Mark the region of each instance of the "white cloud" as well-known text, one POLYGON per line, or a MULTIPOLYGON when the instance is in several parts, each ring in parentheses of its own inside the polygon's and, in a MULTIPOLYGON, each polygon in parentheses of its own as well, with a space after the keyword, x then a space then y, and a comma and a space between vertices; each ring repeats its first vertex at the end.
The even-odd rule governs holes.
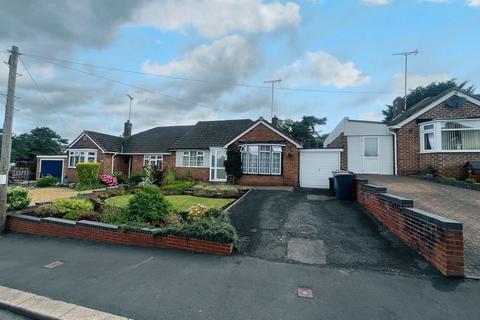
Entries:
POLYGON ((361 2, 362 2, 369 5, 387 5, 391 3, 391 0, 361 0, 361 2))
POLYGON ((308 52, 300 59, 295 61, 291 64, 279 70, 277 74, 282 80, 291 85, 313 85, 317 84, 324 85, 331 85, 340 88, 364 85, 370 81, 370 77, 363 74, 351 61, 343 63, 334 56, 323 51, 316 52, 308 52))
POLYGON ((383 116, 380 112, 371 111, 367 111, 359 114, 359 120, 374 121, 382 121, 384 117, 383 116))
POLYGON ((283 4, 279 2, 264 3, 260 0, 210 0, 206 1, 186 0, 168 0, 151 2, 136 12, 134 20, 136 24, 145 25, 151 25, 163 30, 184 30, 192 26, 196 28, 201 35, 212 38, 220 37, 235 31, 240 31, 252 33, 257 32, 269 32, 281 27, 290 27, 298 25, 301 19, 300 14, 300 8, 298 4, 291 2, 283 4))
MULTIPOLYGON (((416 88, 419 86, 425 86, 433 82, 437 82, 446 81, 451 79, 448 74, 434 74, 428 75, 408 74, 408 91, 416 88)), ((393 75, 392 81, 393 89, 396 93, 400 93, 404 91, 404 73, 398 73, 393 75)))
POLYGON ((480 0, 467 0, 467 3, 468 5, 473 7, 474 6, 480 6, 480 0))

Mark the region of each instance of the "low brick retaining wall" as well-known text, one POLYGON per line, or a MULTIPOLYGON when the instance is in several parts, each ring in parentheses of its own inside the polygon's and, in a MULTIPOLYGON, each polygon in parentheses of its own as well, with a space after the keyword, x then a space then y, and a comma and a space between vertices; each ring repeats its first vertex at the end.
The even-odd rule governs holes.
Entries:
POLYGON ((361 179, 355 179, 356 200, 365 207, 372 215, 405 243, 414 249, 440 271, 444 276, 459 277, 464 277, 464 258, 463 225, 459 222, 442 217, 413 207, 413 200, 389 194, 386 188, 369 184, 367 180, 361 179))
POLYGON ((115 225, 83 220, 79 221, 73 221, 55 218, 40 218, 26 215, 16 214, 7 214, 6 226, 9 231, 37 235, 79 239, 94 240, 110 243, 147 247, 171 248, 196 252, 223 255, 231 255, 233 248, 233 244, 227 244, 195 239, 181 237, 172 235, 164 236, 154 235, 155 229, 140 228, 132 230, 125 231, 115 225))

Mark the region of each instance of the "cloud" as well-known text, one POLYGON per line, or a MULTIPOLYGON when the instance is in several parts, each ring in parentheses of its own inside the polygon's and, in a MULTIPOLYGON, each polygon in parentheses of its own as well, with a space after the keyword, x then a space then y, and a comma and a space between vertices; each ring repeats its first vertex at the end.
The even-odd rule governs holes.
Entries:
POLYGON ((324 85, 331 85, 337 88, 342 88, 367 84, 370 80, 370 77, 365 75, 357 68, 352 61, 343 63, 336 57, 323 51, 317 52, 306 52, 302 58, 295 61, 291 64, 279 70, 277 74, 282 80, 291 85, 313 85, 317 84, 324 85))
POLYGON ((467 0, 467 5, 470 6, 474 7, 479 6, 480 6, 480 0, 467 0))
POLYGON ((361 0, 361 2, 366 4, 369 5, 381 6, 390 4, 391 2, 391 0, 361 0))
MULTIPOLYGON (((428 75, 408 74, 408 90, 412 90, 420 86, 425 86, 433 82, 437 82, 446 81, 451 79, 448 74, 434 74, 428 75)), ((392 79, 393 90, 398 93, 404 92, 404 73, 395 73, 392 79)))
POLYGON ((236 31, 252 33, 261 32, 268 32, 283 27, 292 27, 298 25, 301 21, 299 5, 292 2, 282 3, 278 2, 264 3, 260 0, 244 0, 240 1, 232 0, 212 0, 206 1, 184 0, 167 0, 151 2, 135 13, 134 24, 153 26, 163 30, 177 30, 184 31, 190 27, 196 28, 201 35, 211 38, 218 38, 236 31))
POLYGON ((372 121, 382 121, 384 117, 383 116, 380 112, 371 111, 367 111, 359 114, 359 120, 372 121))

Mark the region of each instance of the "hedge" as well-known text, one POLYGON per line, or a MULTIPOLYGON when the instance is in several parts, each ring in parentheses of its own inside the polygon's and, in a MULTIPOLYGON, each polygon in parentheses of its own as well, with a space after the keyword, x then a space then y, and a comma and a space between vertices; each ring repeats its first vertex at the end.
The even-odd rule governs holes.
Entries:
POLYGON ((79 180, 80 183, 86 185, 97 185, 99 182, 100 163, 78 163, 76 166, 77 171, 79 180))

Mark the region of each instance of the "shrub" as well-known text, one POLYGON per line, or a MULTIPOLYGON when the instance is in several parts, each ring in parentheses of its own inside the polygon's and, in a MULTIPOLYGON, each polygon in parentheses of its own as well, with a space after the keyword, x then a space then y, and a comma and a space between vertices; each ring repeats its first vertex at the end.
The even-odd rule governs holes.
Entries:
POLYGON ((144 173, 145 177, 143 181, 147 184, 154 184, 158 186, 162 185, 163 178, 164 174, 163 170, 158 167, 159 166, 152 165, 148 165, 144 167, 144 173))
POLYGON ((128 179, 128 184, 134 185, 138 185, 141 181, 142 182, 145 176, 145 174, 144 172, 140 172, 140 173, 131 174, 129 178, 128 179))
POLYGON ((20 209, 27 207, 30 203, 30 200, 28 190, 24 188, 12 188, 7 190, 7 209, 11 210, 15 210, 20 209))
POLYGON ((63 199, 57 199, 53 201, 53 206, 64 219, 73 220, 78 220, 82 216, 93 211, 93 205, 88 199, 80 198, 67 198, 63 199))
POLYGON ((169 213, 171 214, 166 215, 164 221, 165 225, 173 225, 178 226, 182 224, 182 218, 179 214, 173 213, 169 213))
POLYGON ((101 221, 105 223, 120 225, 128 223, 128 218, 126 213, 124 209, 117 207, 108 205, 104 205, 102 208, 101 217, 101 221))
POLYGON ((41 178, 37 181, 36 186, 41 188, 46 187, 54 186, 57 185, 58 181, 56 178, 50 175, 48 175, 41 178))
POLYGON ((34 209, 33 214, 34 216, 43 217, 57 217, 61 218, 63 216, 61 215, 60 215, 57 209, 51 204, 46 204, 34 209))
POLYGON ((185 190, 191 188, 194 184, 193 182, 189 181, 177 181, 163 186, 162 189, 167 190, 185 190))
POLYGON ((458 180, 454 177, 442 177, 442 181, 443 180, 447 182, 454 182, 458 180))
POLYGON ((422 171, 425 173, 423 174, 429 174, 436 175, 438 172, 438 168, 436 166, 432 165, 430 165, 426 166, 422 171))
POLYGON ((467 178, 469 179, 465 179, 465 182, 469 184, 475 184, 476 182, 476 180, 472 178, 467 178))
POLYGON ((100 175, 100 181, 109 187, 116 186, 118 183, 117 178, 111 175, 102 174, 104 175, 100 175))
POLYGON ((227 158, 224 163, 227 176, 234 178, 232 179, 233 183, 237 183, 235 182, 241 177, 243 173, 242 170, 242 166, 241 153, 237 146, 236 145, 232 145, 228 147, 227 152, 227 158))
POLYGON ((203 218, 205 217, 208 210, 208 209, 205 205, 201 204, 198 204, 191 207, 186 211, 188 212, 187 219, 188 221, 192 221, 195 219, 203 218))
POLYGON ((127 208, 127 213, 129 221, 138 221, 157 224, 163 222, 166 215, 174 211, 172 206, 160 191, 158 187, 151 185, 147 185, 138 190, 135 194, 129 201, 127 208))
POLYGON ((238 189, 232 186, 222 185, 212 185, 198 184, 193 187, 193 195, 203 197, 225 197, 225 198, 238 196, 239 192, 238 189))
POLYGON ((99 180, 99 177, 100 163, 78 163, 76 166, 77 171, 79 180, 79 182, 85 185, 94 185, 98 184, 99 180))
POLYGON ((160 229, 154 232, 154 235, 166 236, 167 235, 174 235, 202 240, 224 243, 231 243, 237 241, 237 234, 235 228, 230 223, 216 219, 195 219, 193 221, 176 226, 168 226, 160 229))
POLYGON ((163 184, 166 185, 174 184, 176 181, 176 175, 174 170, 172 169, 174 168, 168 168, 164 176, 163 180, 163 184))
POLYGON ((78 220, 85 220, 99 222, 101 221, 101 216, 99 213, 95 212, 88 212, 90 213, 83 214, 78 217, 78 220))
POLYGON ((118 184, 126 184, 128 180, 127 176, 122 172, 114 172, 113 176, 117 179, 118 184))

